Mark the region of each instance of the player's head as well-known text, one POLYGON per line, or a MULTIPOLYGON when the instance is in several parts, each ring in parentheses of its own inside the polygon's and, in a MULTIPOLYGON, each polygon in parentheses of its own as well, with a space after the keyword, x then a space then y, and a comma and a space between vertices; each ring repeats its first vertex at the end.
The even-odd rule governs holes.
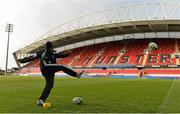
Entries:
POLYGON ((46 48, 47 50, 51 50, 53 47, 53 46, 52 42, 48 41, 46 43, 46 48))

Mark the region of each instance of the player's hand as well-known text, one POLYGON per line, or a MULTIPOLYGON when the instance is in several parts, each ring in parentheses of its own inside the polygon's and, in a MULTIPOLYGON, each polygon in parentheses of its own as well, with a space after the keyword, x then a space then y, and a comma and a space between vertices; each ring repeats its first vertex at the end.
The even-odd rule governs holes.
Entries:
POLYGON ((19 59, 17 60, 21 63, 26 63, 27 61, 26 62, 27 58, 26 57, 23 59, 19 59))
POLYGON ((65 52, 68 54, 71 54, 73 52, 70 50, 65 52))
POLYGON ((24 60, 22 59, 18 59, 18 60, 20 63, 24 63, 24 60))

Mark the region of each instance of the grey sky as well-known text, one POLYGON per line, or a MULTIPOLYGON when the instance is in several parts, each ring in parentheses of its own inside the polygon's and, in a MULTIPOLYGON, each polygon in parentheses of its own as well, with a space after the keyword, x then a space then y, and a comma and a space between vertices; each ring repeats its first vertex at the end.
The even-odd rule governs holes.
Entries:
POLYGON ((9 68, 15 66, 16 66, 15 62, 13 58, 12 53, 17 50, 32 42, 39 37, 45 33, 69 20, 82 16, 86 14, 89 14, 100 10, 107 9, 125 4, 139 3, 152 1, 157 2, 157 1, 161 1, 180 2, 180 0, 0 0, 0 36, 1 40, 0 45, 1 45, 0 52, 0 68, 4 69, 5 67, 6 48, 7 38, 7 33, 5 33, 5 29, 6 23, 10 23, 14 24, 14 31, 11 35, 10 40, 9 63, 9 68))

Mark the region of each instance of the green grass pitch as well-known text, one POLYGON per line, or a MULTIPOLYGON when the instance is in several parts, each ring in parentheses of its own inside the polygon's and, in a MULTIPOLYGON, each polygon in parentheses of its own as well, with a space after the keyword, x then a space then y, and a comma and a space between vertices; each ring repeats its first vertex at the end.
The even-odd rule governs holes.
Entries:
POLYGON ((50 113, 104 113, 116 113, 120 112, 125 113, 155 113, 176 112, 180 112, 180 80, 173 80, 151 79, 119 79, 99 78, 87 79, 63 78, 55 77, 55 85, 47 101, 51 103, 52 107, 49 109, 44 109, 41 107, 36 106, 36 101, 41 93, 45 83, 43 77, 32 77, 4 76, 0 76, 0 112, 3 113, 50 113), (82 97, 84 102, 84 103, 80 105, 76 105, 72 103, 72 99, 77 96, 82 97))

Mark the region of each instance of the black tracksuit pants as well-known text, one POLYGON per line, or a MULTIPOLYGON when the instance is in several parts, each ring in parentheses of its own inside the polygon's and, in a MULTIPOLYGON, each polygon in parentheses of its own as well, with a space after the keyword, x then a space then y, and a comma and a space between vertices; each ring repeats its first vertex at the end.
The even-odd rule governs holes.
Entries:
POLYGON ((57 71, 62 71, 67 74, 71 76, 76 77, 77 75, 77 73, 71 69, 65 66, 57 64, 48 64, 43 67, 41 69, 42 74, 45 79, 46 83, 45 87, 40 97, 38 98, 41 99, 45 102, 50 93, 52 88, 53 88, 54 84, 54 80, 55 74, 57 71))

